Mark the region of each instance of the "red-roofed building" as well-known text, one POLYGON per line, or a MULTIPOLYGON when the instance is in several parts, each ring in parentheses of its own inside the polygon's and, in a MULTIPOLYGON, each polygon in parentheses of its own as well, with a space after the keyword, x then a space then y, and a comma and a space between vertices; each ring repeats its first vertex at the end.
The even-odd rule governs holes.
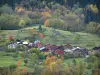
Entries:
POLYGON ((51 44, 47 44, 46 47, 46 49, 50 49, 50 48, 52 45, 51 44))
POLYGON ((51 46, 50 47, 51 51, 55 51, 58 47, 59 46, 53 45, 51 46))
POLYGON ((38 48, 42 48, 42 44, 39 42, 37 43, 36 44, 37 49, 38 48))
POLYGON ((57 50, 56 49, 55 54, 59 55, 64 54, 64 50, 57 50))

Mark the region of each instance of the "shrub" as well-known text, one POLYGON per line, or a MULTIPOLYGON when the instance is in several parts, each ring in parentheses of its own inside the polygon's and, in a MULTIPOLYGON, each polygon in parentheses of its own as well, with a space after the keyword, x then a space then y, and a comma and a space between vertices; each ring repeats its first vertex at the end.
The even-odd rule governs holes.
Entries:
POLYGON ((25 66, 28 62, 28 59, 24 59, 25 66))
POLYGON ((18 57, 18 55, 17 54, 13 54, 12 56, 14 59, 18 57))
POLYGON ((87 58, 87 61, 90 65, 89 66, 89 68, 93 67, 91 68, 97 68, 99 64, 98 62, 98 58, 95 56, 91 56, 87 58))
POLYGON ((19 51, 23 51, 27 50, 27 47, 23 45, 17 45, 16 50, 19 51))
POLYGON ((96 57, 100 59, 100 52, 96 52, 95 55, 96 57))
POLYGON ((90 22, 87 26, 86 30, 87 28, 87 32, 92 33, 96 33, 97 24, 94 22, 90 22))
POLYGON ((65 59, 72 58, 74 57, 74 55, 70 53, 65 53, 64 55, 65 59))
POLYGON ((97 59, 97 57, 95 56, 91 56, 87 58, 87 62, 95 62, 97 59))
POLYGON ((11 70, 14 70, 18 67, 14 64, 13 64, 9 66, 10 71, 11 70))
POLYGON ((38 56, 40 54, 40 50, 36 48, 31 48, 30 52, 32 53, 36 53, 38 56))
POLYGON ((22 18, 23 21, 24 19, 24 25, 27 26, 31 24, 32 24, 32 20, 30 19, 28 15, 23 15, 22 18))

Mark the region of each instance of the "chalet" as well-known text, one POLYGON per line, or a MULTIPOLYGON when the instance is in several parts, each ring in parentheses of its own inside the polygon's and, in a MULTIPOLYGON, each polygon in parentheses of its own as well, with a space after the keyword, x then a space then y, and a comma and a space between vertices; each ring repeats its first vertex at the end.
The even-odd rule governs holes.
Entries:
POLYGON ((73 50, 73 55, 76 57, 83 55, 82 54, 81 50, 77 48, 78 49, 73 50))
POLYGON ((49 52, 49 49, 45 48, 47 47, 44 47, 40 48, 40 51, 43 52, 49 52))
POLYGON ((30 43, 26 46, 29 48, 35 47, 34 46, 34 44, 32 43, 30 43))
POLYGON ((69 53, 73 53, 72 49, 64 49, 65 52, 69 53))
POLYGON ((100 46, 99 46, 92 48, 92 50, 90 51, 89 52, 90 55, 94 55, 95 53, 100 52, 100 46))
POLYGON ((64 50, 57 49, 56 51, 55 49, 55 54, 60 55, 64 54, 64 50))
POLYGON ((11 43, 13 44, 9 44, 8 47, 8 48, 15 49, 17 47, 17 43, 11 43))
POLYGON ((23 45, 27 45, 30 44, 26 41, 22 42, 23 45))
POLYGON ((45 45, 45 48, 41 50, 44 52, 51 52, 58 55, 59 54, 64 54, 64 48, 61 44, 61 46, 51 45, 53 44, 49 44, 45 45))
POLYGON ((72 45, 68 44, 64 46, 64 51, 68 53, 73 53, 73 49, 72 45))
POLYGON ((92 48, 93 51, 100 52, 100 46, 92 48))
POLYGON ((58 46, 54 45, 51 45, 50 48, 51 51, 56 51, 54 50, 58 49, 58 46))
POLYGON ((64 45, 64 49, 73 49, 72 45, 68 44, 66 45, 64 45))
POLYGON ((46 44, 45 48, 46 46, 46 49, 51 49, 49 48, 53 45, 49 44, 46 44))
POLYGON ((64 50, 64 46, 61 45, 60 47, 59 45, 57 49, 64 50))
POLYGON ((73 49, 73 55, 77 57, 78 56, 83 56, 81 57, 85 56, 84 57, 88 55, 88 49, 84 48, 77 47, 73 49))

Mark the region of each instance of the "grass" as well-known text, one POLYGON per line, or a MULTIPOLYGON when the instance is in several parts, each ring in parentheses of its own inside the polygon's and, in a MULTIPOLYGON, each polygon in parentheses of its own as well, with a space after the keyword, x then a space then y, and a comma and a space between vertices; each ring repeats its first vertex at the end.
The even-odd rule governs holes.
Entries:
POLYGON ((0 52, 0 65, 1 67, 5 67, 11 65, 12 64, 16 64, 16 62, 13 57, 9 56, 2 56, 6 53, 4 52, 0 52))
MULTIPOLYGON (((63 61, 63 65, 72 64, 74 59, 74 58, 68 58, 70 59, 66 59, 63 61)), ((79 63, 80 62, 84 62, 85 58, 75 58, 76 62, 79 63)))

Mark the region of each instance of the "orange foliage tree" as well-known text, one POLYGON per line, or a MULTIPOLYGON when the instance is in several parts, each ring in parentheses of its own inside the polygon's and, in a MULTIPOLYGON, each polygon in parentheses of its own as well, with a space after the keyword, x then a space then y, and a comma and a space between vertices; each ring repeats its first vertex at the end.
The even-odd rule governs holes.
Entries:
POLYGON ((40 38, 44 38, 44 34, 43 33, 39 33, 40 38))
POLYGON ((41 12, 43 22, 45 23, 46 20, 50 18, 51 18, 51 14, 49 13, 52 11, 48 11, 44 12, 41 12))
POLYGON ((27 68, 25 66, 22 70, 22 73, 27 73, 27 68))
POLYGON ((9 41, 13 41, 14 39, 12 35, 11 34, 8 38, 9 41))
POLYGON ((20 67, 22 60, 20 58, 17 63, 17 67, 20 67))
POLYGON ((29 29, 29 33, 34 36, 38 35, 38 33, 34 27, 33 29, 29 29))
MULTIPOLYGON (((44 66, 45 66, 41 74, 42 75, 57 75, 62 74, 60 75, 65 75, 64 67, 62 67, 62 64, 61 66, 62 62, 61 63, 60 65, 58 62, 58 60, 56 56, 47 56, 45 61, 44 62, 44 66)), ((62 61, 62 57, 60 60, 61 61, 62 61)))
POLYGON ((49 21, 47 19, 44 23, 44 24, 47 28, 49 25, 49 21))

